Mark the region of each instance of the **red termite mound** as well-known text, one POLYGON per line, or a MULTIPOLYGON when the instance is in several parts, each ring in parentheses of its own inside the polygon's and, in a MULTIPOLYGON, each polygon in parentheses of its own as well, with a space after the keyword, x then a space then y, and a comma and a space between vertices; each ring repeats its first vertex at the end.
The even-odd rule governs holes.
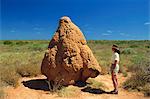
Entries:
POLYGON ((76 81, 82 81, 84 82, 90 77, 94 78, 95 77, 101 72, 101 68, 98 63, 92 52, 88 46, 84 36, 80 29, 73 23, 69 17, 68 17, 65 16, 60 19, 58 28, 51 40, 49 44, 48 49, 45 54, 44 58, 42 62, 41 69, 42 74, 46 75, 48 80, 50 81, 57 82, 55 83, 61 82, 62 85, 66 85, 75 84, 76 81))

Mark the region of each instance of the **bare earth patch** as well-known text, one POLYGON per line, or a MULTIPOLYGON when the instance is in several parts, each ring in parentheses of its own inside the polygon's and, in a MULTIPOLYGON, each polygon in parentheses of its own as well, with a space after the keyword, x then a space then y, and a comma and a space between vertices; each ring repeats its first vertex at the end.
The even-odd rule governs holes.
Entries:
MULTIPOLYGON (((80 90, 86 87, 69 86, 69 88, 72 88, 76 90, 75 93, 76 95, 71 96, 67 97, 61 97, 56 93, 51 93, 48 91, 48 87, 45 82, 46 77, 45 76, 41 75, 37 77, 30 78, 28 77, 24 77, 19 80, 19 86, 16 88, 10 87, 6 87, 4 90, 6 94, 6 95, 5 99, 55 99, 53 98, 58 99, 146 99, 142 93, 136 92, 129 92, 125 90, 121 87, 122 83, 127 79, 127 77, 123 77, 123 75, 121 74, 118 75, 119 85, 119 94, 117 95, 109 94, 105 93, 101 93, 97 94, 86 92, 80 90)), ((112 86, 111 76, 109 75, 101 75, 99 76, 95 78, 93 78, 97 81, 104 83, 104 84, 107 88, 105 90, 106 92, 109 91, 113 90, 113 84, 112 86)), ((129 74, 128 78, 130 76, 129 74)))

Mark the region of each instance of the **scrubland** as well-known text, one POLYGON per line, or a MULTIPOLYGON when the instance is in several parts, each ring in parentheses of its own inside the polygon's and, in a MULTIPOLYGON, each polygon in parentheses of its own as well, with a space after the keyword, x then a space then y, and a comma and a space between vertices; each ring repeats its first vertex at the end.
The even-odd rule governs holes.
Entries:
MULTIPOLYGON (((109 69, 110 69, 111 59, 111 53, 112 55, 111 47, 113 44, 117 44, 120 48, 121 53, 120 56, 120 70, 119 72, 123 74, 126 78, 128 76, 128 72, 129 72, 133 75, 122 85, 123 88, 128 90, 131 91, 139 91, 143 92, 146 96, 150 96, 150 41, 148 40, 134 41, 123 41, 115 40, 117 41, 99 40, 90 40, 89 39, 88 44, 99 63, 102 68, 101 76, 102 75, 110 74, 109 69)), ((18 86, 18 80, 22 77, 34 77, 40 75, 41 75, 40 68, 43 57, 48 45, 49 41, 47 40, 19 41, 8 40, 6 41, 0 41, 0 92, 0 96, 2 97, 6 94, 3 92, 3 88, 7 86, 13 86, 14 88, 18 86)), ((66 88, 61 88, 63 89, 59 91, 59 95, 62 96, 64 95, 63 91, 68 89, 66 88)), ((100 87, 101 83, 93 82, 95 85, 93 86, 97 86, 100 87)), ((65 93, 68 95, 70 93, 74 92, 75 89, 70 89, 74 91, 65 91, 69 93, 65 93)))

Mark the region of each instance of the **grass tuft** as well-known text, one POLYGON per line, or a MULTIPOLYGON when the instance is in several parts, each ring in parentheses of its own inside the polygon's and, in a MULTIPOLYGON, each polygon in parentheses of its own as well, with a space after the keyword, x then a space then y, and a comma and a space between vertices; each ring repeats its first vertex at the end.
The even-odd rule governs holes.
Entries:
POLYGON ((63 97, 77 97, 80 93, 79 89, 77 87, 73 86, 67 86, 69 87, 64 87, 60 90, 57 91, 58 96, 63 97))
POLYGON ((87 81, 87 83, 90 83, 86 86, 93 88, 100 89, 105 89, 106 88, 107 89, 106 85, 105 87, 103 83, 97 81, 92 78, 89 78, 87 81))

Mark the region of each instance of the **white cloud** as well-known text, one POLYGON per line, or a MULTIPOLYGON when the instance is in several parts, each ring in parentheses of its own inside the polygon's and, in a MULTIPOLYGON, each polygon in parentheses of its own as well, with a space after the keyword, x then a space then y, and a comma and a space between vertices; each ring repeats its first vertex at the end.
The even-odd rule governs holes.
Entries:
POLYGON ((110 30, 105 31, 107 32, 100 34, 104 36, 108 36, 112 35, 113 31, 111 30, 110 30))
POLYGON ((145 22, 144 25, 150 25, 150 22, 145 22))
POLYGON ((119 33, 119 35, 129 37, 132 36, 126 33, 119 33))
POLYGON ((106 33, 102 33, 103 36, 108 36, 112 34, 106 33))
POLYGON ((107 30, 107 33, 112 33, 112 31, 111 30, 107 30))

